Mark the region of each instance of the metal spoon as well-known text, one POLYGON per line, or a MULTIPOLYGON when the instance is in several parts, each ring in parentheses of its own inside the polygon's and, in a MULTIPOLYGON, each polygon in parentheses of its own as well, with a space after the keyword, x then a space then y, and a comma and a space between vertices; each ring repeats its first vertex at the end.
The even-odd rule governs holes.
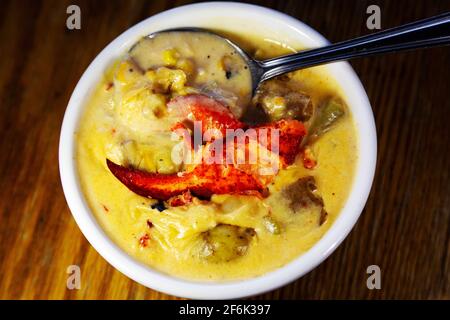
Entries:
POLYGON ((450 11, 436 16, 365 36, 314 49, 302 51, 298 53, 283 56, 261 61, 256 60, 252 58, 241 48, 236 44, 230 40, 205 29, 189 27, 159 31, 147 36, 151 38, 169 32, 181 32, 185 31, 206 33, 212 36, 221 38, 229 44, 242 58, 248 66, 247 71, 251 73, 252 85, 252 91, 254 94, 260 83, 271 78, 293 71, 331 62, 391 52, 444 45, 450 44, 450 11))

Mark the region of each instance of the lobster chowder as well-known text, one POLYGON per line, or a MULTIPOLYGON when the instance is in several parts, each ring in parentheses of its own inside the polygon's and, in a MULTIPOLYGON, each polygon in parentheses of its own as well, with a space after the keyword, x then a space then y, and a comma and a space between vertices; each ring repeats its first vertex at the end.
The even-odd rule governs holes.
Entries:
MULTIPOLYGON (((322 67, 297 71, 264 82, 252 98, 248 85, 251 80, 247 68, 230 46, 214 38, 188 32, 174 32, 143 40, 107 70, 87 104, 76 135, 78 172, 84 194, 97 219, 111 239, 132 257, 159 271, 187 279, 220 281, 255 277, 285 265, 312 247, 332 225, 346 201, 353 179, 357 157, 357 137, 353 121, 339 87, 322 67)), ((236 42, 259 60, 292 52, 286 46, 262 39, 241 35, 236 42)))

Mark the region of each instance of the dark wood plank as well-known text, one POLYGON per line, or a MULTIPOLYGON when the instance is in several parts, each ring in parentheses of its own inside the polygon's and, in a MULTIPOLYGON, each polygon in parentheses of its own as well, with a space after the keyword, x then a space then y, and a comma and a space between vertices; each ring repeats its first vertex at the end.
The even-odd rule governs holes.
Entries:
MULTIPOLYGON (((143 287, 122 275, 103 260, 87 242, 76 225, 66 205, 60 184, 57 161, 59 130, 67 102, 76 83, 87 66, 99 51, 119 34, 141 20, 163 10, 186 3, 182 1, 75 1, 82 9, 82 31, 69 31, 65 28, 66 8, 73 1, 0 1, 0 102, 0 299, 83 299, 87 298, 170 299, 174 298, 143 287), (66 290, 66 267, 72 264, 78 264, 83 271, 82 290, 66 290)), ((351 62, 366 88, 375 113, 379 143, 378 169, 371 195, 359 222, 349 236, 333 255, 309 274, 289 285, 257 297, 265 299, 342 299, 347 298, 450 299, 449 272, 450 181, 449 172, 450 158, 449 91, 450 49, 436 48, 424 51, 404 53, 351 62), (382 290, 368 290, 366 286, 366 267, 373 264, 380 265, 382 272, 382 290)), ((386 28, 450 10, 450 1, 398 1, 304 0, 300 1, 252 1, 291 14, 309 24, 332 41, 338 41, 370 32, 365 27, 366 9, 369 4, 379 4, 382 11, 382 27, 386 28)))

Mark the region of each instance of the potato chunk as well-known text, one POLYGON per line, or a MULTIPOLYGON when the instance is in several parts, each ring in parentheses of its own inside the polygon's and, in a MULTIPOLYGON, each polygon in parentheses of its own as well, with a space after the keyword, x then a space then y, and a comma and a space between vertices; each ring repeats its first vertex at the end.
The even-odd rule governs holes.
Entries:
POLYGON ((204 244, 202 250, 203 257, 209 261, 214 263, 227 262, 243 256, 247 251, 252 239, 256 235, 254 229, 224 224, 219 224, 219 225, 203 233, 203 238, 204 244))

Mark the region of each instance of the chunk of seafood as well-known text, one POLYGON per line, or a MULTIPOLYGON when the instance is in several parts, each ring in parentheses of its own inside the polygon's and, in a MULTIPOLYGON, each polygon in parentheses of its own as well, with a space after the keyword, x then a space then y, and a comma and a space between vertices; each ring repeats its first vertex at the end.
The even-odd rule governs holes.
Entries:
POLYGON ((170 113, 192 121, 200 121, 202 126, 202 135, 208 130, 214 129, 220 131, 223 137, 226 135, 226 129, 235 129, 244 128, 245 124, 236 119, 229 109, 224 105, 218 101, 204 95, 198 94, 191 94, 189 95, 176 97, 169 102, 167 106, 170 113))
POLYGON ((278 153, 283 166, 291 165, 294 161, 296 156, 300 151, 301 147, 301 142, 303 138, 306 134, 306 130, 304 126, 300 121, 294 120, 281 120, 273 123, 260 125, 256 127, 259 130, 263 129, 272 130, 276 129, 279 132, 278 145, 274 147, 272 144, 272 141, 268 141, 267 149, 272 150, 278 149, 278 153))
POLYGON ((201 164, 195 167, 192 171, 175 174, 163 174, 151 173, 121 166, 107 159, 107 163, 108 167, 115 177, 123 183, 128 188, 135 193, 145 197, 149 197, 160 200, 167 200, 172 197, 182 194, 189 190, 193 195, 207 198, 214 194, 220 194, 243 193, 250 190, 263 192, 265 185, 252 175, 238 169, 233 166, 227 166, 215 164, 201 164))
MULTIPOLYGON (((108 168, 121 182, 134 192, 140 195, 161 200, 165 200, 189 191, 195 196, 208 197, 214 194, 246 193, 263 194, 266 187, 272 180, 279 166, 286 166, 292 163, 300 149, 300 144, 306 132, 302 123, 296 120, 282 120, 277 122, 246 129, 254 129, 255 135, 249 137, 245 136, 242 140, 244 147, 238 142, 242 137, 238 134, 231 139, 217 140, 206 145, 200 152, 209 151, 202 155, 200 163, 189 164, 186 171, 172 174, 162 174, 150 173, 118 165, 107 159, 108 168), (222 142, 222 161, 212 161, 209 146, 222 142), (264 161, 257 157, 255 162, 246 161, 251 154, 264 155, 264 161), (240 153, 245 158, 243 163, 237 162, 240 153), (233 161, 228 161, 231 153, 233 161), (275 131, 278 135, 271 135, 275 131), (274 163, 277 168, 273 168, 274 163)), ((201 131, 213 128, 223 131, 231 128, 238 129, 244 134, 245 124, 234 118, 225 106, 207 97, 200 95, 192 95, 175 99, 171 106, 186 115, 191 115, 196 119, 201 119, 203 123, 201 131)))
MULTIPOLYGON (((256 130, 257 137, 261 137, 259 133, 265 132, 267 137, 267 141, 262 142, 267 149, 271 150, 278 149, 280 157, 284 165, 292 164, 296 156, 300 150, 300 142, 306 134, 306 130, 304 126, 300 121, 294 120, 281 120, 267 124, 261 124, 251 127, 240 121, 234 118, 233 114, 221 103, 203 95, 195 94, 185 96, 181 96, 171 100, 168 105, 168 111, 193 121, 201 121, 201 130, 203 135, 207 130, 214 129, 219 130, 224 138, 227 134, 227 129, 233 129, 235 134, 237 129, 247 129, 252 128, 256 130), (279 143, 275 145, 271 142, 272 133, 273 129, 279 132, 279 143)), ((184 123, 179 123, 175 128, 185 127, 184 123)))

